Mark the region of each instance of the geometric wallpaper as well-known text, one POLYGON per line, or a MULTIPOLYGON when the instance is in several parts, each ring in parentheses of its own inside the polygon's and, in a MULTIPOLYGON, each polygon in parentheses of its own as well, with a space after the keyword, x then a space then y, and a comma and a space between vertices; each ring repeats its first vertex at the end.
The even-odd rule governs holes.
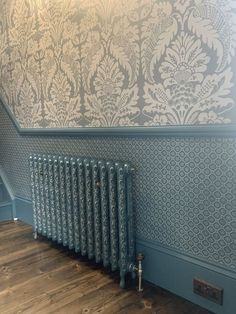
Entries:
POLYGON ((236 123, 235 69, 236 28, 235 1, 231 0, 73 0, 2 0, 0 15, 0 94, 22 128, 116 127, 129 126, 148 126, 225 123, 236 123))
POLYGON ((182 253, 219 266, 236 273, 236 137, 172 137, 106 136, 23 136, 18 133, 1 104, 0 105, 0 163, 4 170, 16 195, 27 199, 31 198, 30 178, 28 160, 31 153, 59 154, 118 160, 130 162, 135 169, 134 178, 134 204, 136 224, 136 236, 145 240, 149 240, 182 253))

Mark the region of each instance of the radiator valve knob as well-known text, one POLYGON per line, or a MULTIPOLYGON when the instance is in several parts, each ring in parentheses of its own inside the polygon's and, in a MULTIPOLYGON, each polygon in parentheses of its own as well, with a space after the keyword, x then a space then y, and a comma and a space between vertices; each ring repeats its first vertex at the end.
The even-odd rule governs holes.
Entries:
POLYGON ((140 252, 137 256, 137 260, 138 262, 141 261, 141 263, 144 259, 145 258, 143 254, 141 253, 140 252))

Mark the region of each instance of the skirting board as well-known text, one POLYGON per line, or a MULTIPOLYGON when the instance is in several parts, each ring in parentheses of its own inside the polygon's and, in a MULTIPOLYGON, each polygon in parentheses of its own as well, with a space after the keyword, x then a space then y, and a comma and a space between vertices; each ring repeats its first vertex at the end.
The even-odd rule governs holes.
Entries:
POLYGON ((17 218, 22 221, 23 221, 28 224, 33 225, 33 217, 32 202, 29 200, 18 197, 16 197, 14 202, 15 208, 15 217, 13 218, 17 218))
POLYGON ((3 203, 0 203, 0 221, 12 220, 13 218, 13 213, 12 215, 13 210, 12 206, 12 202, 7 202, 3 203))
MULTIPOLYGON (((218 314, 229 314, 236 313, 236 300, 235 296, 236 286, 236 273, 212 265, 206 262, 200 261, 192 257, 188 257, 181 253, 177 253, 169 248, 164 248, 159 244, 149 241, 141 239, 137 239, 136 244, 137 252, 141 252, 145 255, 144 266, 144 278, 148 281, 153 283, 180 296, 214 312, 218 314), (223 305, 217 305, 193 293, 193 278, 199 278, 221 287, 224 289, 224 294, 223 305)), ((16 196, 15 203, 16 217, 21 220, 29 224, 33 225, 32 205, 31 201, 16 196)))

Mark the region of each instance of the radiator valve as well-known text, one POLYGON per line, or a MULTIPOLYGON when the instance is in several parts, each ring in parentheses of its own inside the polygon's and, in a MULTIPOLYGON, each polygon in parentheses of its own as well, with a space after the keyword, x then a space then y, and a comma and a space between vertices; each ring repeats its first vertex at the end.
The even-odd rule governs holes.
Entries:
POLYGON ((142 275, 143 273, 142 262, 144 259, 144 255, 141 253, 139 253, 137 257, 138 265, 138 279, 139 283, 138 287, 138 291, 141 292, 143 291, 142 284, 142 275))
POLYGON ((137 256, 138 266, 133 265, 132 270, 132 272, 137 272, 138 274, 138 292, 142 292, 143 291, 142 284, 142 278, 143 272, 142 263, 144 259, 144 255, 141 253, 140 252, 137 256))

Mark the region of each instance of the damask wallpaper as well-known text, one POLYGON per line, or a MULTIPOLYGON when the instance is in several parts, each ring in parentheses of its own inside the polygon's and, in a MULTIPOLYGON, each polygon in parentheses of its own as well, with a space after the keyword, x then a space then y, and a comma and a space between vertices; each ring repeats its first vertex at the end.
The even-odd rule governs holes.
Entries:
POLYGON ((197 124, 224 123, 236 123, 236 114, 234 83, 235 79, 233 70, 236 41, 236 2, 232 0, 66 0, 2 0, 0 15, 0 92, 1 96, 23 128, 102 127, 145 126, 197 124))

